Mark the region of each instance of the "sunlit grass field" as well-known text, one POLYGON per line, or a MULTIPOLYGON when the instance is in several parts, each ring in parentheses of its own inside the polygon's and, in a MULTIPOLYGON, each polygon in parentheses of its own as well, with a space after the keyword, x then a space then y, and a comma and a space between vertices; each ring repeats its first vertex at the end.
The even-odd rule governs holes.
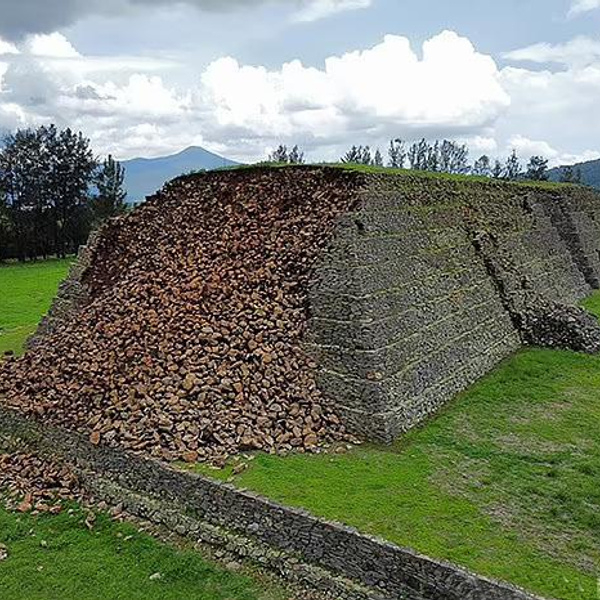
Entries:
POLYGON ((52 260, 29 263, 0 264, 0 356, 7 351, 12 351, 17 354, 22 353, 24 342, 34 332, 40 319, 50 307, 52 299, 55 295, 59 284, 67 275, 72 259, 52 260))
POLYGON ((119 524, 102 515, 98 516, 91 531, 86 524, 86 513, 75 506, 73 511, 54 516, 17 515, 0 509, 0 542, 8 549, 8 558, 0 563, 0 598, 11 600, 284 600, 288 595, 269 580, 263 580, 240 573, 233 573, 206 560, 195 550, 168 546, 128 524, 119 524))

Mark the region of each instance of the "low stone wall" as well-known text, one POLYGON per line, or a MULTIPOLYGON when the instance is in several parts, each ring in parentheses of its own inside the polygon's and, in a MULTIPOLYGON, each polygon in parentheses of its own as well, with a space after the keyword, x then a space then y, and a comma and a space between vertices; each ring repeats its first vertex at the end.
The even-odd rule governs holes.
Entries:
POLYGON ((33 450, 74 465, 86 486, 99 497, 113 503, 123 503, 128 510, 141 517, 167 526, 178 533, 211 543, 275 569, 281 575, 317 588, 333 597, 351 600, 403 599, 408 600, 534 600, 534 596, 511 586, 478 576, 445 562, 433 560, 417 553, 357 532, 351 528, 319 519, 304 511, 285 507, 252 493, 194 474, 176 470, 164 464, 144 459, 117 449, 94 446, 77 434, 44 426, 0 407, 0 434, 20 437, 33 450))

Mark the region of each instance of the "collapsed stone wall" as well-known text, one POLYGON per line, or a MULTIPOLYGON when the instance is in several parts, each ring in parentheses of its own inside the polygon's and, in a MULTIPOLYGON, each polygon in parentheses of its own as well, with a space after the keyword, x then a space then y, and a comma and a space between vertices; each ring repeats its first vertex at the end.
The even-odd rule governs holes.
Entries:
POLYGON ((417 424, 488 371, 524 343, 592 352, 600 351, 600 330, 595 320, 573 304, 598 287, 600 231, 595 225, 600 205, 599 195, 574 187, 557 188, 409 176, 372 176, 364 188, 359 209, 345 215, 335 238, 316 273, 311 291, 311 335, 306 346, 321 366, 320 385, 334 401, 352 429, 368 437, 388 441, 417 424))
POLYGON ((171 183, 141 207, 108 223, 80 260, 35 339, 35 350, 17 359, 0 364, 0 403, 53 424, 85 432, 94 443, 120 446, 167 460, 224 462, 229 455, 250 449, 271 452, 316 451, 319 446, 350 439, 337 415, 315 384, 315 364, 300 347, 306 325, 306 291, 312 268, 334 231, 337 215, 352 209, 359 177, 336 170, 311 168, 223 172, 182 178, 171 183))
POLYGON ((304 168, 241 171, 178 179, 133 215, 116 220, 91 241, 31 344, 39 350, 6 375, 9 404, 69 426, 83 427, 98 439, 169 458, 200 459, 242 449, 288 450, 330 441, 339 415, 352 433, 388 442, 417 424, 525 343, 592 352, 600 350, 600 330, 595 320, 574 305, 600 283, 600 195, 576 186, 535 186, 414 175, 356 174, 334 168, 304 168), (83 350, 88 353, 84 371, 75 381, 67 354, 83 350), (110 374, 109 399, 101 388, 110 374), (110 357, 100 369, 96 356, 110 357), (61 367, 53 366, 58 352, 61 367))

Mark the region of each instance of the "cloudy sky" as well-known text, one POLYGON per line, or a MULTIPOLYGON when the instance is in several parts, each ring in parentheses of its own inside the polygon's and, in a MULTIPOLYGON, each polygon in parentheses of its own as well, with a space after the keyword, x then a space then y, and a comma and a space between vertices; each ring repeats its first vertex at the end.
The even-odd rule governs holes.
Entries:
POLYGON ((390 138, 444 137, 467 141, 475 154, 504 155, 513 147, 524 157, 542 153, 555 164, 600 157, 600 0, 295 0, 23 0, 0 0, 0 131, 51 122, 78 129, 91 138, 98 154, 112 153, 121 159, 169 154, 194 144, 245 162, 261 159, 278 143, 299 143, 313 160, 335 159, 349 144, 385 145, 390 138))

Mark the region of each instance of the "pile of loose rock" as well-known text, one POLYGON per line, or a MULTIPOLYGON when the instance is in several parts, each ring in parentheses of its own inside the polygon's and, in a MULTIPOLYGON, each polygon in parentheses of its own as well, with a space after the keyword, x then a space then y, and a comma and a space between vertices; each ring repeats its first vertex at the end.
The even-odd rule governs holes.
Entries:
POLYGON ((337 415, 323 399, 315 383, 315 365, 300 347, 307 324, 307 292, 312 270, 330 238, 337 218, 355 203, 356 176, 317 168, 303 169, 236 171, 188 177, 175 181, 137 210, 108 224, 101 235, 84 278, 90 301, 71 321, 59 327, 32 352, 0 365, 0 403, 45 421, 85 433, 94 444, 116 445, 166 460, 207 461, 221 462, 230 454, 255 449, 274 452, 309 451, 347 437, 337 415))
POLYGON ((3 505, 10 509, 25 512, 57 513, 61 511, 64 501, 82 500, 84 495, 79 483, 78 479, 68 467, 58 465, 33 454, 21 452, 0 453, 0 493, 3 505))

